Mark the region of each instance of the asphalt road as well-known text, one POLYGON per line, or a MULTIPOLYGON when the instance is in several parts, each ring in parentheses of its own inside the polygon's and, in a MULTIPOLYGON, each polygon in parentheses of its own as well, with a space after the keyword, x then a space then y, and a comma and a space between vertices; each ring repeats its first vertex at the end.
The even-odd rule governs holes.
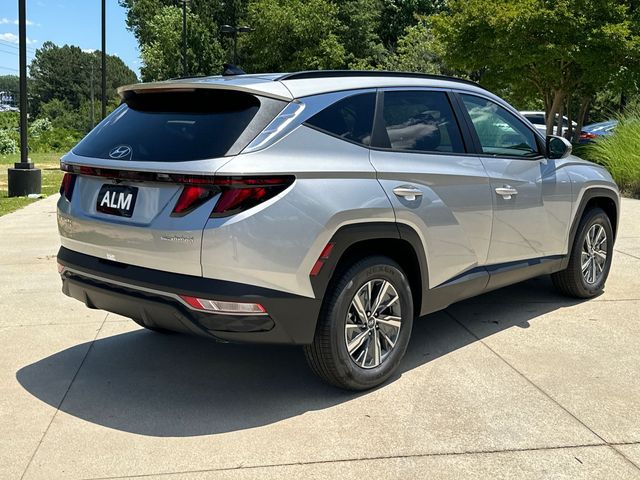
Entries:
POLYGON ((0 479, 139 478, 194 479, 305 478, 401 479, 498 478, 640 478, 640 201, 625 200, 611 276, 604 295, 584 303, 560 297, 544 277, 475 298, 418 321, 400 373, 383 387, 367 393, 345 393, 323 385, 309 372, 300 348, 220 344, 178 335, 162 335, 145 331, 124 318, 92 310, 62 295, 55 262, 58 243, 55 221, 55 198, 48 198, 0 219, 0 479))

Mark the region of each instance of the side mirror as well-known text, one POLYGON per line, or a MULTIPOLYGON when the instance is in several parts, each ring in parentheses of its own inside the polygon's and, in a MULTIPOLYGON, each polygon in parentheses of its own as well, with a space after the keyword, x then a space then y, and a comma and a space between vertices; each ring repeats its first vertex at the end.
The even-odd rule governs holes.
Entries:
POLYGON ((556 136, 546 136, 546 157, 550 159, 560 159, 568 157, 572 151, 572 144, 566 139, 562 137, 556 136))

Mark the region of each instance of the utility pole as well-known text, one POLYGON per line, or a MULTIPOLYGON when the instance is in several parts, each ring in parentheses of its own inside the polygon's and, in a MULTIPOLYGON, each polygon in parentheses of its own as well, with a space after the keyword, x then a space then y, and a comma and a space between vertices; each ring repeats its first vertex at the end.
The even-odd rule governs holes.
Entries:
POLYGON ((182 0, 182 50, 183 72, 183 77, 188 77, 187 52, 187 0, 182 0))
MULTIPOLYGON (((102 106, 101 116, 103 120, 106 116, 107 93, 106 90, 106 0, 102 0, 102 14, 101 37, 102 47, 101 70, 102 106)), ((92 101, 92 110, 93 108, 93 98, 92 101)), ((93 81, 93 73, 92 75, 92 83, 93 81)), ((93 70, 93 63, 92 68, 93 70)))
POLYGON ((19 13, 18 17, 19 29, 19 52, 20 116, 20 162, 14 164, 14 168, 8 170, 8 197, 21 196, 26 196, 30 194, 41 194, 41 171, 35 168, 33 163, 29 161, 28 155, 27 104, 27 72, 26 49, 26 0, 18 0, 19 13))
MULTIPOLYGON (((90 90, 90 102, 91 122, 90 127, 92 130, 95 126, 95 110, 94 87, 94 69, 93 58, 91 63, 90 90)), ((103 117, 104 119, 104 114, 103 117)))

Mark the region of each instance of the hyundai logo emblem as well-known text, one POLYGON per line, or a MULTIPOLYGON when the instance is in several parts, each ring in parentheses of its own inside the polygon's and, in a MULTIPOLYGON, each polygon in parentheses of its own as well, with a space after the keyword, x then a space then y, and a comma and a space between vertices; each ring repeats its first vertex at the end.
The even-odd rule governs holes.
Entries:
POLYGON ((112 149, 109 153, 109 157, 115 159, 126 159, 130 158, 132 151, 131 147, 126 145, 121 145, 112 149))

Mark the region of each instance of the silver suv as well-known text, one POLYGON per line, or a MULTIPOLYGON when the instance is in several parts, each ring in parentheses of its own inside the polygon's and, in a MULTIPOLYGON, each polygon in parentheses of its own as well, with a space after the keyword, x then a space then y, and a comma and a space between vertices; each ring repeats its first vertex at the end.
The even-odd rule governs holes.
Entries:
POLYGON ((383 383, 396 370, 407 348, 414 318, 442 309, 454 302, 546 273, 563 293, 584 299, 600 293, 608 276, 619 215, 619 191, 606 169, 572 156, 570 143, 559 137, 543 137, 514 108, 474 83, 445 77, 389 72, 324 71, 196 78, 121 87, 122 104, 61 160, 64 177, 57 212, 62 246, 57 257, 65 294, 96 308, 125 315, 149 330, 186 332, 225 341, 302 344, 310 366, 323 380, 347 389, 367 389, 383 383))

